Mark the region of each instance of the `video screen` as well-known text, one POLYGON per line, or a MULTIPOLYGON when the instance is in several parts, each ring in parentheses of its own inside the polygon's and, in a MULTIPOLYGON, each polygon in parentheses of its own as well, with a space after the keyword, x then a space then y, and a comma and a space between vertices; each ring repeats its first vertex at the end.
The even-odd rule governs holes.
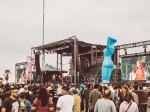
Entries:
POLYGON ((15 83, 19 83, 24 84, 25 82, 25 70, 21 69, 17 71, 17 82, 15 83))
POLYGON ((150 80, 150 55, 144 55, 144 56, 128 57, 123 57, 121 63, 121 74, 122 80, 150 80))

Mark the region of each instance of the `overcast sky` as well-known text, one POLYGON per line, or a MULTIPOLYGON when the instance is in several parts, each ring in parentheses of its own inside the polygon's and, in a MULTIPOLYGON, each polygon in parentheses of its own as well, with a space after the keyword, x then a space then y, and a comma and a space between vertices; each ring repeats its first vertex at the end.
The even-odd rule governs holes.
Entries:
MULTIPOLYGON (((101 44, 105 45, 108 36, 111 36, 117 39, 116 45, 148 40, 150 40, 150 4, 150 0, 45 0, 45 44, 67 38, 74 35, 80 40, 91 43, 97 44, 101 44)), ((43 0, 0 0, 0 77, 3 74, 5 69, 9 69, 13 72, 10 77, 10 82, 15 80, 15 63, 23 62, 26 61, 26 56, 31 54, 31 47, 38 46, 42 44, 42 30, 43 0)), ((55 55, 47 55, 46 58, 46 63, 56 66, 56 60, 55 55)), ((64 59, 62 63, 66 63, 70 60, 64 59)), ((64 69, 70 69, 65 66, 64 69)), ((143 50, 139 48, 138 51, 143 50)))

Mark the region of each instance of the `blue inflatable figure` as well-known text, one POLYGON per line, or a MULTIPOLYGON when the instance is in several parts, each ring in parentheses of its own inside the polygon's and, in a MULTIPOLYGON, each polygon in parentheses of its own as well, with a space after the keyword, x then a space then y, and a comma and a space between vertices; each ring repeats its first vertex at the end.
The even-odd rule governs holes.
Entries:
POLYGON ((113 62, 111 58, 115 50, 114 44, 118 41, 117 40, 111 37, 108 37, 107 42, 106 48, 103 50, 103 55, 104 57, 102 65, 102 82, 105 83, 109 83, 110 78, 112 73, 112 70, 114 66, 113 62))

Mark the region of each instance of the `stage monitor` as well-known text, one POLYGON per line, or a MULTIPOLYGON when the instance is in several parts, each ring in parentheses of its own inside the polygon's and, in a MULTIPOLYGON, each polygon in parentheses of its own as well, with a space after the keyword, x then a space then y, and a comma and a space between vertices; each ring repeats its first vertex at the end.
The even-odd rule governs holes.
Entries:
POLYGON ((121 62, 121 79, 125 81, 126 80, 141 80, 139 81, 145 80, 149 80, 150 78, 150 55, 143 55, 143 56, 127 57, 122 57, 121 62))

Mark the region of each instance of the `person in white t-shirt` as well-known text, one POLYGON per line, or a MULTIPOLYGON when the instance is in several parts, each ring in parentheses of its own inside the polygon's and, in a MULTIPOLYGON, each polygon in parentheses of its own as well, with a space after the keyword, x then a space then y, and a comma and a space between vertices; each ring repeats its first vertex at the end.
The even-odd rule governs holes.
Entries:
POLYGON ((67 86, 63 86, 62 89, 61 94, 64 96, 59 97, 59 100, 58 98, 56 109, 60 111, 58 112, 72 112, 73 107, 74 103, 74 100, 73 96, 72 96, 68 94, 69 88, 67 86))

